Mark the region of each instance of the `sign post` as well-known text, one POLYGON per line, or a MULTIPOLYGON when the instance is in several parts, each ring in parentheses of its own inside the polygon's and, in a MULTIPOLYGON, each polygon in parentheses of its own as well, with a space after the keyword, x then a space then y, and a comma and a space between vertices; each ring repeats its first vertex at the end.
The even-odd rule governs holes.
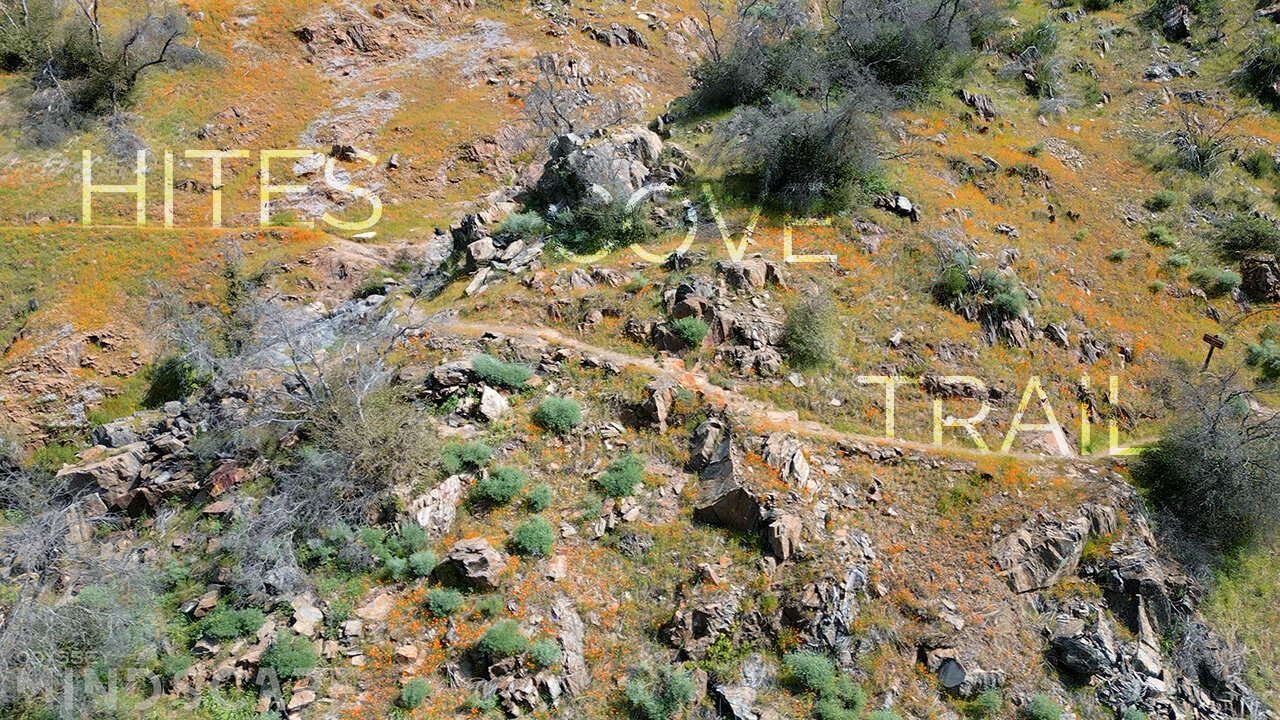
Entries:
POLYGON ((1225 347, 1226 341, 1218 335, 1206 333, 1202 339, 1209 347, 1202 369, 1202 373, 1207 369, 1214 353, 1215 349, 1221 349, 1225 347))

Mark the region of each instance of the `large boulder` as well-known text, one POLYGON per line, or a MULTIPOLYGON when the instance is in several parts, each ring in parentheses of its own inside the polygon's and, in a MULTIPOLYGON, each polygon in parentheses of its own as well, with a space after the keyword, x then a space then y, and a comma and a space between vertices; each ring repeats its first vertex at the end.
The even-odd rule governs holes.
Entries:
POLYGON ((749 487, 742 471, 744 461, 729 433, 725 433, 711 460, 701 472, 697 497, 694 508, 694 518, 699 521, 731 529, 747 532, 756 532, 760 527, 763 519, 761 505, 755 492, 749 487))
POLYGON ((105 502, 109 505, 122 510, 127 503, 129 491, 138 479, 142 469, 142 457, 147 450, 147 443, 139 442, 124 446, 119 452, 105 458, 65 468, 57 472, 57 479, 65 482, 73 493, 88 491, 100 492, 105 502))
POLYGON ((451 549, 441 570, 457 584, 483 591, 492 591, 499 587, 501 575, 505 568, 506 558, 502 553, 492 547, 488 541, 482 538, 475 538, 458 541, 451 549))
POLYGON ((1251 301, 1263 303, 1280 303, 1280 262, 1274 254, 1253 253, 1243 258, 1241 265, 1242 290, 1251 301))
POLYGON ((629 199, 643 187, 658 165, 663 146, 659 135, 641 126, 630 126, 614 131, 607 136, 591 142, 576 134, 561 135, 550 145, 550 156, 534 191, 547 202, 573 205, 600 206, 629 199))

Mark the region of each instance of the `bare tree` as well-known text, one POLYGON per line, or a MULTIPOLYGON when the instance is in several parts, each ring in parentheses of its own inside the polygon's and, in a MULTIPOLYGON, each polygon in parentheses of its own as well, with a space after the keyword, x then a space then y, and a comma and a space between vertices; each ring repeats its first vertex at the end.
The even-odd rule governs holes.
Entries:
POLYGON ((561 57, 554 54, 538 53, 533 60, 535 75, 531 87, 525 99, 525 114, 537 128, 550 134, 557 135, 573 132, 582 119, 580 108, 589 104, 593 98, 585 89, 570 87, 561 76, 561 57))
POLYGON ((1169 394, 1174 417, 1168 435, 1144 452, 1135 470, 1135 477, 1150 489, 1152 500, 1205 537, 1227 547, 1247 543, 1274 532, 1280 521, 1280 414, 1266 407, 1240 379, 1243 373, 1238 367, 1223 374, 1194 374, 1189 368, 1175 370, 1176 383, 1169 394))

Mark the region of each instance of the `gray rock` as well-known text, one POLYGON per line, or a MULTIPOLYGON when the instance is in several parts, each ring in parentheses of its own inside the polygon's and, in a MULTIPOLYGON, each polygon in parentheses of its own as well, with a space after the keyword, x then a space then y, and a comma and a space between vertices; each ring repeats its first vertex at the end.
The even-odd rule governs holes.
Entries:
POLYGON ((474 268, 487 264, 497 256, 497 249, 491 237, 483 237, 467 245, 467 261, 469 267, 474 268))
POLYGON ((629 199, 642 188, 658 166, 663 145, 658 135, 641 126, 630 126, 613 131, 605 137, 590 143, 578 135, 571 134, 558 137, 549 148, 550 155, 536 189, 541 196, 553 202, 571 205, 599 206, 620 199, 629 199))
POLYGON ((697 497, 694 508, 694 518, 702 522, 746 532, 754 532, 760 527, 762 519, 761 508, 755 492, 748 488, 740 470, 743 462, 730 436, 726 433, 710 463, 701 472, 697 497))
POLYGON ((784 514, 774 519, 767 527, 765 531, 765 539, 773 555, 784 562, 790 559, 800 547, 802 538, 802 524, 799 516, 784 514))
POLYGON ((756 689, 743 685, 717 685, 715 689, 719 701, 718 705, 722 711, 720 716, 734 720, 758 720, 758 716, 754 709, 757 693, 756 689))
POLYGON ((1105 674, 1111 668, 1111 663, 1104 652, 1080 637, 1070 637, 1061 636, 1051 639, 1048 654, 1049 659, 1058 667, 1075 675, 1083 677, 1105 674))
POLYGON ((689 458, 685 465, 686 469, 692 472, 699 472, 706 468, 716 457, 726 437, 728 431, 723 420, 717 417, 712 417, 700 424, 694 431, 690 439, 689 458))
POLYGON ((409 514, 427 533, 432 540, 438 540, 448 534, 456 517, 457 510, 463 495, 463 475, 455 475, 448 478, 426 493, 410 501, 409 514))
POLYGON ((481 395, 477 410, 484 419, 491 422, 499 419, 510 410, 510 403, 499 391, 484 385, 481 390, 481 395))
POLYGON ((1280 303, 1280 262, 1274 254, 1255 253, 1244 256, 1241 263, 1241 289, 1251 301, 1261 303, 1280 303))
POLYGON ((671 376, 660 376, 649 383, 645 390, 645 400, 640 407, 641 419, 646 423, 656 428, 661 433, 665 433, 667 429, 667 420, 679 386, 675 378, 671 376))
POLYGON ((128 500, 128 492, 137 480, 142 469, 141 457, 146 452, 147 444, 139 442, 122 447, 118 453, 102 459, 64 468, 57 473, 57 479, 66 482, 72 492, 93 491, 101 491, 104 501, 109 505, 123 510, 128 500))
POLYGON ((484 591, 494 590, 499 587, 501 575, 505 568, 506 556, 492 547, 488 541, 482 538, 474 538, 459 541, 450 550, 444 564, 445 575, 452 575, 459 584, 484 591))

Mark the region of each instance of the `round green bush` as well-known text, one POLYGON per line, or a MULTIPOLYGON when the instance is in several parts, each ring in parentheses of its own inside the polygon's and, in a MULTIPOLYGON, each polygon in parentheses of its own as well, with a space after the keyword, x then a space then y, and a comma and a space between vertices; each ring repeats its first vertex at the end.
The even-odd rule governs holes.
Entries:
POLYGON ((992 688, 981 693, 965 704, 963 714, 967 717, 976 720, 983 720, 996 717, 1003 705, 1003 698, 999 689, 992 688))
POLYGON ((580 405, 571 399, 551 397, 543 400, 535 411, 533 417, 534 423, 543 428, 561 434, 566 434, 582 421, 580 405))
POLYGON ((478 647, 480 651, 492 657, 503 657, 517 655, 523 652, 529 645, 527 638, 520 632, 518 624, 513 620, 498 622, 488 630, 479 642, 478 647))
POLYGON ((420 706, 430 695, 430 688, 426 681, 422 678, 414 678, 402 688, 397 703, 401 707, 407 710, 413 710, 420 706))
POLYGON ((642 481, 643 473, 643 467, 641 461, 635 456, 630 454, 609 465, 605 472, 600 476, 597 482, 606 495, 615 498, 622 498, 632 494, 636 486, 642 481))
POLYGON ((1147 231, 1147 238, 1150 243, 1159 247, 1163 247, 1170 248, 1176 246, 1176 239, 1173 233, 1167 226, 1161 225, 1154 225, 1147 231))
POLYGON ((548 555, 554 546, 555 530, 551 523, 540 517, 535 517, 516 528, 512 535, 511 546, 517 552, 524 555, 548 555))
POLYGON ((1063 710, 1061 706, 1045 695, 1038 695, 1031 698, 1029 702, 1023 708, 1023 717, 1027 720, 1060 720, 1063 710))
POLYGON ((707 324, 699 318, 690 316, 675 320, 670 323, 671 330, 687 347, 696 348, 701 346, 709 331, 707 324))
POLYGON ((437 618, 445 618, 457 611, 463 605, 463 596, 457 591, 449 589, 433 589, 427 594, 426 603, 427 612, 437 618))
POLYGON ((489 475, 481 479, 477 482, 473 491, 473 499, 479 502, 487 504, 504 504, 511 501, 523 490, 526 480, 525 474, 520 469, 503 466, 499 466, 490 471, 489 475))
POLYGON ((831 697, 822 697, 814 704, 814 717, 818 720, 859 720, 861 713, 847 707, 839 699, 831 697))
POLYGON ((262 611, 255 608, 248 608, 243 610, 223 609, 218 609, 212 612, 200 621, 198 628, 200 636, 211 640, 224 641, 248 635, 257 631, 265 623, 266 618, 262 611))
POLYGON ((507 363, 487 355, 478 355, 472 361, 472 367, 478 377, 488 384, 513 390, 521 390, 525 388, 527 382, 534 374, 531 369, 523 365, 507 363))
POLYGON ((307 639, 291 631, 283 631, 277 635, 275 641, 263 656, 262 665, 275 671, 279 678, 301 678, 310 673, 318 664, 318 656, 307 639))
POLYGON ((900 716, 896 713, 890 710, 885 710, 878 710, 870 714, 869 720, 900 720, 900 716))
POLYGON ((800 688, 804 690, 823 692, 828 691, 831 687, 835 677, 835 666, 826 656, 805 650, 784 655, 783 666, 791 680, 800 688))
POLYGON ((552 488, 546 484, 540 484, 530 490, 526 498, 527 505, 532 512, 540 512, 550 506, 554 499, 554 494, 552 488))
POLYGON ((445 472, 451 475, 466 471, 475 471, 486 466, 491 458, 493 453, 492 448, 483 442, 467 442, 465 443, 451 443, 442 450, 441 465, 445 472))
POLYGON ((408 568, 412 575, 420 578, 429 576, 436 566, 436 559, 433 553, 428 549, 413 553, 408 559, 408 568))
POLYGON ((184 654, 167 654, 160 657, 158 661, 158 674, 162 676, 165 680, 171 681, 180 676, 193 664, 193 660, 191 656, 184 654))
POLYGON ((1160 212, 1167 209, 1176 203, 1178 198, 1177 194, 1171 191, 1165 190, 1161 190, 1154 193, 1144 201, 1143 207, 1152 212, 1160 212))
POLYGON ((555 641, 547 639, 542 639, 533 643, 529 650, 528 656, 530 661, 535 667, 542 668, 550 668, 555 666, 559 662, 561 655, 560 647, 555 641))

